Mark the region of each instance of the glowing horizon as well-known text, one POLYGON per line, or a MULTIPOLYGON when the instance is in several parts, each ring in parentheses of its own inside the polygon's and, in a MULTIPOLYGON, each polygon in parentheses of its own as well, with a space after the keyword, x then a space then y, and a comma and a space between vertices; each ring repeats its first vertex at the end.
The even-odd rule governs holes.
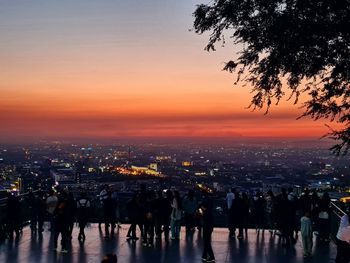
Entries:
POLYGON ((228 42, 225 48, 212 53, 203 52, 208 37, 196 35, 190 31, 193 19, 191 15, 198 1, 172 1, 168 0, 136 1, 70 1, 66 0, 58 2, 13 0, 0 2, 0 65, 2 73, 0 84, 0 142, 23 137, 99 137, 158 136, 162 137, 183 136, 214 137, 246 136, 261 137, 319 137, 329 132, 323 121, 315 122, 309 119, 295 120, 302 112, 290 102, 282 102, 280 106, 271 108, 269 115, 258 112, 251 113, 246 107, 250 102, 249 87, 233 87, 234 76, 220 70, 225 62, 236 52, 228 42))

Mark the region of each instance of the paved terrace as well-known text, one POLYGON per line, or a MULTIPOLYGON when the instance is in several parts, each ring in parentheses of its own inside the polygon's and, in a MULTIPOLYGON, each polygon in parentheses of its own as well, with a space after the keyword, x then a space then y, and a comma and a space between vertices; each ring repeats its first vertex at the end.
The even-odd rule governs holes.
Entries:
MULTIPOLYGON (((193 235, 186 236, 184 229, 181 233, 181 237, 179 241, 170 240, 166 242, 155 243, 153 248, 143 247, 140 241, 134 243, 126 241, 126 236, 128 225, 123 225, 115 235, 115 239, 105 240, 102 233, 96 224, 92 224, 86 230, 87 239, 84 244, 80 244, 77 239, 77 234, 78 228, 75 228, 69 254, 65 254, 53 251, 51 232, 45 231, 41 237, 37 235, 32 235, 29 227, 23 228, 23 235, 17 240, 7 241, 0 245, 0 262, 9 263, 18 262, 22 263, 71 262, 81 263, 88 262, 100 262, 103 255, 113 252, 117 254, 119 263, 158 263, 162 262, 171 263, 176 263, 201 262, 202 244, 202 240, 197 230, 193 235)), ((253 263, 291 263, 308 262, 323 263, 334 262, 336 250, 334 243, 322 243, 314 239, 313 259, 304 259, 303 257, 301 241, 299 237, 297 244, 292 248, 284 248, 278 235, 271 236, 267 230, 262 234, 257 235, 255 230, 248 230, 248 237, 241 240, 235 238, 229 239, 227 229, 221 228, 215 228, 213 235, 213 248, 216 258, 216 262, 253 263)))

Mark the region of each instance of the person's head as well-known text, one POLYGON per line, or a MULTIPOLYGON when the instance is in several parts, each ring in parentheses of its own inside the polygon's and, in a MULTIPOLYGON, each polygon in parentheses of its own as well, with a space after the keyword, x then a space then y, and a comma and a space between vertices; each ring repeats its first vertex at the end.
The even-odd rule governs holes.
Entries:
POLYGON ((292 193, 293 192, 293 188, 289 187, 288 189, 288 193, 292 193))
POLYGON ((308 211, 305 211, 304 216, 307 217, 311 217, 311 215, 310 211, 306 210, 308 211))
POLYGON ((188 197, 191 199, 193 199, 194 195, 194 192, 191 188, 188 192, 188 197))
POLYGON ((87 193, 86 192, 82 192, 81 195, 81 197, 82 199, 87 197, 87 193))

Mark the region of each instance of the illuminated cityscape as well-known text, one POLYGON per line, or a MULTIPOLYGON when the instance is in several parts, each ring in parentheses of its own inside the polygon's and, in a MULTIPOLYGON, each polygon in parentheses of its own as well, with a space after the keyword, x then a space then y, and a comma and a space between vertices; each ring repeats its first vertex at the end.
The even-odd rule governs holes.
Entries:
POLYGON ((349 30, 350 4, 346 1, 266 1, 244 0, 183 1, 163 0, 62 0, 58 1, 34 0, 0 1, 0 263, 80 263, 91 262, 114 263, 182 263, 202 262, 213 263, 302 263, 350 262, 350 154, 350 100, 349 83, 350 35, 349 30))

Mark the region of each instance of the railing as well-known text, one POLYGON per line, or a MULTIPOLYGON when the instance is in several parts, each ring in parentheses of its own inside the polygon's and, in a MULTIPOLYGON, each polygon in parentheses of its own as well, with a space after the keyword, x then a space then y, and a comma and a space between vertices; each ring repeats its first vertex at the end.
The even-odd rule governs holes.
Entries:
POLYGON ((334 242, 336 239, 336 235, 338 231, 340 220, 343 215, 345 215, 344 208, 345 208, 343 204, 339 202, 331 202, 331 210, 332 212, 330 216, 330 220, 331 226, 330 224, 331 230, 331 237, 334 242))
MULTIPOLYGON (((26 199, 29 193, 25 193, 20 195, 19 196, 18 194, 17 199, 18 197, 21 205, 20 212, 19 217, 20 215, 20 221, 22 226, 27 225, 30 220, 30 214, 31 212, 29 207, 27 203, 26 204, 26 199)), ((6 237, 5 233, 6 235, 7 208, 6 206, 7 198, 4 198, 0 199, 0 241, 6 237)), ((32 193, 37 194, 37 190, 32 193)))
MULTIPOLYGON (((343 204, 339 202, 331 202, 331 212, 330 218, 331 236, 334 241, 338 230, 340 219, 345 213, 345 208, 343 204)), ((227 226, 227 212, 223 209, 226 205, 225 201, 221 198, 213 199, 214 209, 214 225, 217 227, 223 227, 227 226)), ((91 194, 89 197, 91 204, 91 208, 89 212, 89 221, 93 223, 101 222, 103 216, 103 212, 99 198, 95 195, 91 194)), ((20 221, 23 225, 27 224, 30 220, 30 214, 31 212, 26 199, 28 193, 17 196, 20 200, 21 205, 20 214, 20 221)), ((127 210, 126 208, 128 200, 132 197, 132 193, 121 193, 119 196, 119 218, 122 223, 127 222, 127 210)), ((5 230, 4 232, 6 221, 6 198, 4 199, 0 199, 0 241, 4 236, 5 230)), ((251 221, 248 226, 253 227, 254 225, 251 221)))

